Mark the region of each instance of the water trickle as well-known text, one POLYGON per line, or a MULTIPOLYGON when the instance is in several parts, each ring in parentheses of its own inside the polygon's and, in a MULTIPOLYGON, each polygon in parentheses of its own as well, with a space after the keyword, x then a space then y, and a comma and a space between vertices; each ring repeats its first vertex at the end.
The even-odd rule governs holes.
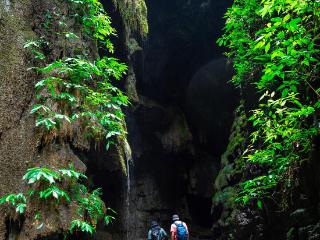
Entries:
POLYGON ((5 11, 9 12, 10 10, 11 3, 10 0, 3 0, 4 4, 4 7, 5 11))
POLYGON ((141 62, 142 68, 142 81, 144 81, 145 77, 145 65, 146 53, 145 49, 148 49, 149 47, 149 39, 147 38, 145 39, 141 39, 141 44, 140 42, 142 49, 142 64, 141 62))
POLYGON ((130 233, 132 221, 131 212, 130 214, 131 208, 130 204, 131 186, 131 168, 133 164, 132 154, 130 146, 128 142, 126 140, 124 146, 126 161, 127 177, 126 186, 126 199, 125 204, 126 212, 125 216, 126 232, 126 240, 130 240, 131 238, 130 239, 131 234, 130 233))
POLYGON ((124 143, 124 150, 126 161, 127 167, 126 165, 127 169, 127 191, 130 192, 130 165, 131 165, 133 161, 132 157, 132 153, 131 148, 127 140, 125 140, 124 143))

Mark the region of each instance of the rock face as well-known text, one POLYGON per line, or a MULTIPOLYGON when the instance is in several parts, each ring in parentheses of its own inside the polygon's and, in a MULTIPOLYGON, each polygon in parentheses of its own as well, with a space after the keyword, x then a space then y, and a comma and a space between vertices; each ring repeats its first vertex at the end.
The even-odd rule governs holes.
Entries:
MULTIPOLYGON (((34 36, 30 23, 30 16, 32 13, 32 1, 24 0, 19 1, 0 1, 0 79, 0 176, 0 196, 12 191, 17 192, 22 188, 21 183, 21 179, 27 167, 28 163, 32 162, 37 152, 37 143, 34 131, 34 121, 29 115, 30 105, 33 98, 34 80, 33 76, 26 70, 29 65, 23 46, 26 40, 34 36)), ((5 214, 1 210, 0 217, 0 239, 5 239, 6 228, 5 223, 5 214)))
POLYGON ((130 226, 129 231, 131 237, 128 239, 143 239, 149 226, 151 220, 155 219, 161 223, 167 229, 169 229, 171 215, 176 212, 180 214, 183 219, 192 225, 190 229, 194 229, 193 234, 194 237, 203 232, 196 232, 197 225, 204 228, 211 222, 210 207, 210 201, 212 193, 212 183, 211 179, 215 177, 218 167, 215 163, 213 157, 209 154, 202 154, 198 153, 192 141, 192 135, 186 123, 185 117, 182 112, 177 109, 167 109, 145 98, 139 97, 144 100, 144 105, 140 105, 132 112, 127 115, 128 119, 129 141, 133 150, 133 165, 131 168, 131 176, 130 209, 129 220, 130 226))
MULTIPOLYGON (((230 125, 233 118, 232 112, 229 111, 234 108, 235 103, 234 99, 236 94, 232 86, 227 84, 232 78, 234 72, 232 68, 232 63, 228 62, 226 58, 219 58, 208 63, 202 67, 195 73, 188 86, 186 96, 186 107, 189 119, 203 142, 218 142, 226 137, 228 129, 224 126, 230 125)), ((225 145, 221 143, 222 149, 218 149, 218 145, 214 146, 216 153, 224 150, 225 145)))

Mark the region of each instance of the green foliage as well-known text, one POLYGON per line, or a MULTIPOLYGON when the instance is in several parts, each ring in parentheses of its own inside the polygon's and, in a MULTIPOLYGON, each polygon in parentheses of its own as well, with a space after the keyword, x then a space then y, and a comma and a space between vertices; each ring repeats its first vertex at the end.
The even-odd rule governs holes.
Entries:
POLYGON ((79 18, 81 23, 84 27, 85 31, 90 37, 94 37, 96 39, 108 50, 112 53, 114 52, 113 46, 108 37, 111 35, 115 35, 116 33, 115 29, 111 25, 111 19, 106 13, 101 2, 97 0, 67 0, 72 3, 73 3, 76 9, 77 15, 79 18))
POLYGON ((243 182, 241 185, 243 189, 240 193, 240 198, 245 204, 251 197, 259 197, 268 193, 265 191, 273 188, 277 185, 279 178, 290 165, 298 161, 308 157, 308 153, 312 146, 312 139, 317 133, 317 129, 310 126, 310 119, 316 110, 312 107, 307 105, 302 105, 299 101, 297 94, 291 93, 285 97, 273 99, 274 93, 270 94, 264 94, 263 98, 268 96, 267 103, 261 104, 259 109, 254 110, 250 119, 255 127, 255 131, 251 133, 251 143, 248 147, 245 157, 248 164, 257 164, 269 168, 267 175, 259 176, 251 180, 243 182))
MULTIPOLYGON (((112 80, 119 80, 124 74, 127 69, 126 65, 119 63, 117 59, 107 56, 93 60, 86 54, 82 56, 64 56, 49 63, 42 67, 37 67, 33 68, 45 78, 36 83, 37 102, 32 108, 31 113, 37 115, 36 126, 47 130, 48 134, 52 138, 59 137, 72 137, 72 128, 76 126, 81 129, 81 133, 88 139, 92 139, 98 142, 105 140, 107 148, 114 143, 113 136, 125 137, 126 133, 123 113, 121 107, 129 105, 128 98, 117 88, 112 85, 112 80)), ((101 3, 96 0, 67 0, 72 4, 73 14, 78 22, 82 27, 82 32, 90 38, 96 39, 102 48, 106 48, 109 52, 113 52, 113 46, 108 37, 115 34, 115 30, 111 25, 110 17, 106 13, 101 3)), ((71 47, 76 47, 74 40, 79 39, 78 35, 68 30, 68 26, 64 24, 66 16, 61 13, 56 11, 52 12, 48 12, 46 18, 46 25, 52 26, 49 24, 60 23, 55 25, 58 31, 50 34, 64 35, 66 40, 71 47)), ((31 41, 24 46, 33 50, 41 48, 41 42, 31 41)), ((42 42, 45 42, 46 37, 43 37, 42 42)))
POLYGON ((20 194, 9 194, 4 196, 0 198, 0 205, 7 204, 11 205, 11 206, 15 207, 15 211, 20 214, 22 214, 25 212, 26 208, 26 202, 27 200, 24 194, 22 193, 18 193, 20 194))
POLYGON ((23 180, 25 180, 29 183, 27 184, 33 184, 38 181, 40 181, 47 182, 51 184, 55 183, 57 182, 55 181, 60 179, 60 175, 56 172, 53 170, 47 168, 43 168, 37 167, 36 168, 32 168, 27 170, 27 173, 23 176, 23 180))
POLYGON ((54 186, 50 186, 48 187, 42 191, 39 192, 39 195, 40 199, 46 199, 52 197, 58 200, 62 199, 63 198, 70 202, 71 200, 68 194, 64 191, 58 187, 54 186))
POLYGON ((77 172, 72 169, 63 169, 55 170, 53 169, 36 167, 36 168, 27 169, 27 173, 23 176, 23 180, 27 182, 30 186, 32 190, 29 192, 29 196, 36 197, 36 195, 41 199, 46 199, 50 198, 56 200, 58 204, 59 201, 64 199, 70 203, 71 199, 69 195, 64 189, 62 189, 61 182, 66 182, 70 180, 74 180, 77 181, 81 178, 86 178, 86 176, 81 173, 77 172))
MULTIPOLYGON (((106 208, 104 203, 101 198, 102 193, 101 189, 97 189, 91 192, 88 191, 86 187, 78 182, 82 179, 87 178, 84 174, 77 172, 73 169, 57 169, 57 170, 45 167, 41 168, 37 167, 26 170, 27 172, 22 179, 28 184, 30 190, 28 191, 27 198, 23 193, 15 194, 9 194, 0 198, 0 204, 8 204, 14 207, 16 212, 20 214, 24 214, 28 206, 30 206, 31 202, 38 201, 38 205, 42 203, 47 205, 52 203, 58 207, 61 204, 75 204, 78 208, 77 212, 79 219, 72 221, 70 228, 70 232, 81 231, 92 234, 95 230, 98 221, 103 220, 107 225, 115 218, 111 215, 116 214, 111 208, 106 208), (64 183, 70 183, 67 185, 64 183)), ((37 212, 34 219, 39 219, 39 212, 37 212)))
MULTIPOLYGON (((247 170, 251 166, 258 166, 262 169, 258 175, 245 176, 240 185, 237 201, 247 203, 253 198, 257 199, 268 196, 279 183, 289 181, 287 172, 290 167, 309 158, 312 147, 313 138, 318 134, 317 126, 314 126, 314 117, 319 107, 319 91, 317 79, 319 75, 319 57, 320 51, 318 42, 320 29, 320 2, 308 0, 283 0, 279 1, 269 0, 235 0, 234 4, 226 13, 227 20, 223 37, 218 40, 218 44, 227 46, 229 50, 227 56, 233 59, 236 74, 233 79, 234 84, 238 86, 244 86, 252 83, 262 95, 258 109, 254 110, 250 120, 253 126, 250 143, 241 160, 242 168, 247 170)), ((262 206, 259 201, 257 205, 262 206)))
POLYGON ((99 218, 104 216, 104 210, 103 208, 104 204, 100 197, 102 194, 101 189, 98 189, 94 191, 89 195, 87 197, 83 197, 79 198, 79 205, 78 212, 80 216, 84 216, 87 214, 89 215, 91 219, 99 219, 99 218))
POLYGON ((109 208, 107 208, 107 213, 104 218, 104 223, 107 225, 111 224, 115 219, 115 217, 113 215, 117 214, 116 213, 113 209, 109 208))
MULTIPOLYGON (((57 8, 46 11, 44 18, 44 22, 39 25, 45 29, 39 40, 28 41, 23 47, 29 49, 37 60, 37 67, 29 68, 35 70, 42 79, 35 84, 36 96, 36 103, 32 106, 31 113, 36 115, 36 126, 45 134, 44 145, 59 137, 59 142, 70 141, 73 137, 73 130, 77 129, 82 136, 96 142, 105 141, 108 148, 114 141, 115 136, 122 138, 126 137, 124 115, 121 108, 129 104, 128 99, 119 89, 112 85, 113 80, 120 80, 127 69, 126 65, 106 54, 115 52, 113 46, 109 39, 109 35, 115 35, 115 29, 111 27, 111 21, 99 0, 66 0, 70 4, 68 15, 57 8), (92 52, 92 47, 97 46, 106 52, 103 58, 96 58, 97 52, 92 52), (60 55, 54 54, 52 49, 62 50, 60 55), (87 48, 79 42, 89 42, 87 48), (77 33, 70 31, 71 23, 73 28, 77 33)), ((17 213, 29 216, 33 214, 35 220, 40 221, 42 208, 56 210, 62 205, 71 208, 77 207, 77 218, 70 223, 69 232, 81 231, 86 233, 93 234, 99 221, 103 221, 108 225, 113 219, 114 210, 106 207, 101 198, 102 193, 100 188, 91 192, 80 182, 87 177, 71 168, 69 169, 57 169, 52 166, 29 168, 23 178, 26 188, 23 193, 6 195, 0 198, 0 204, 8 204, 13 207, 17 213)), ((41 223, 35 228, 40 229, 45 223, 41 223)))
POLYGON ((44 42, 40 40, 36 41, 34 41, 30 40, 32 41, 27 41, 25 45, 24 44, 24 48, 28 49, 32 50, 31 51, 34 55, 35 59, 43 60, 45 59, 45 55, 40 51, 41 47, 44 43, 44 42))
POLYGON ((93 233, 95 229, 95 227, 84 221, 80 220, 76 219, 78 220, 73 220, 71 224, 70 231, 70 233, 72 233, 76 231, 79 231, 91 234, 93 234, 93 233))
POLYGON ((59 174, 63 177, 73 178, 74 179, 79 180, 80 178, 85 179, 87 178, 84 174, 77 172, 72 169, 59 169, 59 174))
POLYGON ((39 103, 33 106, 31 113, 37 114, 36 126, 43 126, 48 130, 60 128, 65 129, 68 124, 77 123, 82 127, 84 134, 88 137, 99 141, 104 138, 108 140, 113 136, 126 136, 126 131, 124 125, 124 116, 120 107, 128 105, 128 99, 120 90, 112 85, 110 81, 111 78, 120 79, 127 67, 124 64, 118 63, 116 59, 105 57, 97 60, 93 63, 86 59, 76 58, 67 58, 62 60, 58 60, 42 68, 37 68, 38 72, 50 76, 43 79, 36 84, 37 96, 39 103), (51 108, 52 102, 56 102, 59 107, 54 110, 51 108))

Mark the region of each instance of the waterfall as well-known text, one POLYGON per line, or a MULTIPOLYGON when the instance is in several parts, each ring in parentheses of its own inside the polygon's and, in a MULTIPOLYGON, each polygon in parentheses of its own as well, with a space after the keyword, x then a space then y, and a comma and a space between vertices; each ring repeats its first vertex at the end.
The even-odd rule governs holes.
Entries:
POLYGON ((127 181, 126 198, 126 217, 125 215, 126 221, 125 219, 126 227, 126 240, 129 240, 130 232, 131 221, 130 220, 130 193, 131 189, 130 172, 130 161, 131 160, 127 159, 127 181))
POLYGON ((142 64, 141 62, 142 68, 142 82, 145 78, 145 65, 146 51, 144 50, 148 49, 149 45, 149 39, 147 38, 145 39, 141 39, 140 42, 142 49, 142 64))
POLYGON ((132 218, 130 212, 131 208, 130 204, 131 186, 131 167, 133 163, 132 154, 130 146, 127 140, 125 140, 124 148, 125 152, 126 162, 126 167, 127 171, 126 178, 126 191, 125 210, 125 214, 126 234, 126 240, 130 240, 131 239, 130 235, 130 231, 132 222, 132 218))
POLYGON ((10 0, 3 0, 4 4, 4 8, 6 12, 9 12, 11 4, 10 0))

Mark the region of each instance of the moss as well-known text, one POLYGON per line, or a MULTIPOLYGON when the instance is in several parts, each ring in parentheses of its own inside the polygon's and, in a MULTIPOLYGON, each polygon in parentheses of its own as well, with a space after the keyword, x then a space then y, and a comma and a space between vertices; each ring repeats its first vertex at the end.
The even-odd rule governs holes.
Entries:
POLYGON ((128 71, 128 72, 125 85, 126 93, 126 94, 132 103, 136 103, 139 102, 139 98, 136 87, 136 79, 134 71, 132 67, 130 67, 128 71))
POLYGON ((221 203, 223 203, 225 208, 232 208, 234 204, 234 202, 233 200, 236 195, 236 191, 234 187, 227 187, 223 190, 218 192, 214 195, 213 200, 214 206, 216 206, 221 203))
POLYGON ((130 38, 127 44, 127 45, 129 52, 130 55, 134 54, 136 51, 140 51, 143 50, 139 45, 137 41, 135 40, 137 39, 131 38, 130 38))
POLYGON ((218 176, 217 177, 215 181, 215 187, 217 190, 221 190, 222 189, 228 185, 228 181, 231 175, 233 175, 233 170, 234 172, 233 165, 234 164, 228 164, 220 171, 218 176))
POLYGON ((223 203, 226 208, 231 207, 235 194, 235 187, 228 185, 232 177, 237 174, 237 166, 241 160, 241 156, 244 144, 245 144, 246 136, 247 117, 244 111, 244 103, 245 102, 241 101, 239 106, 235 112, 235 118, 231 129, 231 133, 229 139, 229 143, 225 152, 221 157, 221 164, 222 168, 219 173, 216 179, 214 184, 216 192, 213 198, 213 206, 223 203))
POLYGON ((149 31, 148 22, 147 17, 148 13, 146 4, 144 0, 112 0, 114 5, 119 11, 124 21, 125 27, 134 31, 138 31, 142 37, 146 37, 149 31))
POLYGON ((124 175, 128 175, 127 163, 131 161, 132 161, 132 153, 131 148, 126 138, 120 137, 118 137, 116 141, 115 147, 116 159, 119 161, 121 169, 124 175))
POLYGON ((237 109, 235 113, 235 119, 232 126, 231 130, 231 134, 229 138, 229 142, 227 148, 227 149, 222 156, 221 159, 222 166, 226 166, 229 162, 229 158, 233 157, 231 156, 239 155, 241 149, 245 140, 245 134, 243 130, 244 130, 247 124, 247 118, 244 112, 244 102, 242 101, 237 109))
POLYGON ((119 155, 117 156, 119 156, 119 160, 121 167, 122 172, 127 176, 128 174, 126 173, 128 173, 127 169, 126 162, 123 151, 119 148, 117 148, 117 151, 119 155))

